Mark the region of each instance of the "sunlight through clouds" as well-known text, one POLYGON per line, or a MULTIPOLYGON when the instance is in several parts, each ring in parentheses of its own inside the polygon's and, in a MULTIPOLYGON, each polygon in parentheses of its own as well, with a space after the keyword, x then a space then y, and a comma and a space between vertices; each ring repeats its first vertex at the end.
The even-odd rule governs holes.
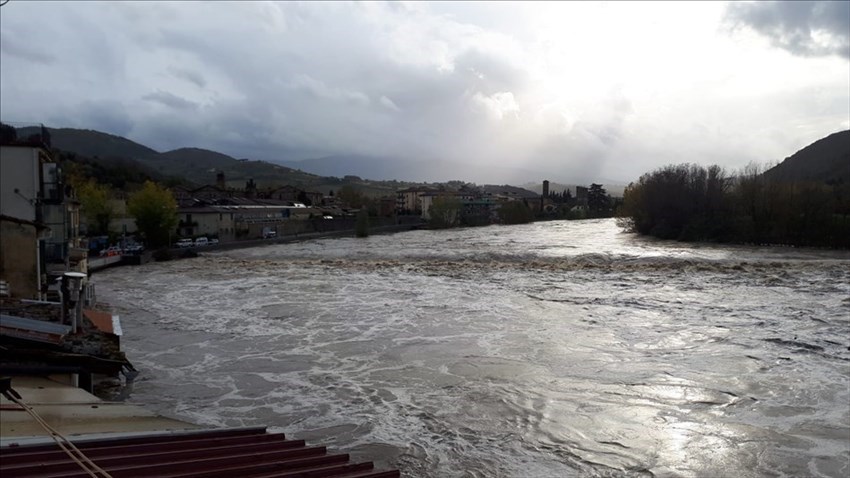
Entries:
POLYGON ((623 182, 670 160, 738 167, 751 161, 776 161, 823 136, 846 127, 850 113, 850 74, 840 24, 825 16, 835 6, 771 3, 748 6, 718 2, 634 2, 238 3, 59 3, 14 1, 3 7, 0 81, 0 114, 5 119, 39 120, 51 126, 84 127, 119 134, 161 150, 193 145, 255 160, 295 160, 332 154, 388 155, 398 160, 432 160, 517 167, 534 166, 534 176, 551 175, 553 180, 592 179, 588 174, 623 182), (209 135, 233 127, 233 135, 209 135), (117 109, 104 115, 103 104, 117 109), (242 145, 236 138, 253 138, 242 145))

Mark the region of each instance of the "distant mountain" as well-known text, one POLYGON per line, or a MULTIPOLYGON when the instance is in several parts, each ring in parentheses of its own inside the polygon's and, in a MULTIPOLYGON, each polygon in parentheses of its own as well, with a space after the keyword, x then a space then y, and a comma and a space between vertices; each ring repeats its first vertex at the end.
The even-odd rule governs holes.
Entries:
POLYGON ((785 181, 845 182, 850 184, 850 129, 832 134, 807 146, 764 173, 767 178, 785 181))
MULTIPOLYGON (((538 185, 533 191, 540 192, 540 182, 550 176, 538 171, 494 165, 480 165, 443 161, 411 161, 399 158, 358 155, 337 155, 300 161, 274 162, 240 159, 214 151, 190 147, 161 152, 125 138, 97 131, 68 128, 48 128, 53 146, 58 149, 101 161, 132 160, 164 177, 178 177, 198 185, 215 183, 217 171, 224 171, 228 186, 242 188, 247 180, 252 179, 261 187, 289 184, 300 187, 328 192, 348 184, 368 194, 385 194, 412 184, 447 182, 457 180, 479 184, 538 185)), ((19 129, 20 136, 41 132, 19 129)), ((616 187, 606 185, 612 195, 617 195, 616 187)), ((561 192, 557 185, 553 183, 551 190, 561 192)))
MULTIPOLYGON (((262 165, 258 168, 254 165, 249 166, 250 161, 238 160, 228 155, 213 151, 199 148, 182 148, 169 151, 147 158, 147 163, 161 170, 170 171, 170 174, 188 178, 197 184, 214 184, 219 171, 224 172, 226 181, 230 187, 243 187, 248 179, 254 179, 259 183, 268 183, 280 180, 295 182, 295 178, 286 175, 287 169, 270 163, 254 162, 262 165)), ((314 176, 298 173, 298 184, 304 183, 305 178, 308 182, 314 176)))
MULTIPOLYGON (((243 188, 247 179, 254 179, 260 187, 275 185, 290 184, 303 187, 326 183, 323 178, 267 162, 259 161, 238 160, 225 154, 198 148, 183 148, 161 153, 153 149, 125 138, 97 131, 68 128, 48 128, 52 146, 64 152, 71 152, 86 158, 117 162, 135 161, 143 167, 156 172, 163 177, 168 176, 180 177, 198 185, 215 183, 217 171, 223 171, 230 186, 243 188)), ((33 128, 22 128, 18 130, 19 136, 39 133, 33 128)))
MULTIPOLYGON (((161 153, 153 149, 125 138, 97 131, 68 128, 48 128, 52 146, 64 153, 77 154, 76 162, 86 164, 86 171, 98 171, 97 176, 113 178, 119 176, 117 182, 132 182, 144 177, 159 178, 181 178, 196 185, 215 184, 217 171, 223 171, 229 187, 243 188, 249 179, 253 179, 258 187, 290 185, 327 193, 348 184, 364 194, 380 196, 408 186, 409 182, 389 181, 364 181, 357 179, 343 179, 308 173, 279 164, 256 160, 239 159, 217 152, 199 148, 182 148, 161 153)), ((18 137, 24 137, 41 133, 40 128, 17 128, 18 137)))
POLYGON ((238 160, 225 154, 209 150, 197 148, 182 148, 161 153, 156 156, 156 161, 184 163, 186 166, 195 167, 224 168, 232 166, 238 160))
POLYGON ((523 188, 507 185, 484 185, 480 188, 487 194, 509 196, 526 199, 532 199, 539 198, 540 194, 523 188))
POLYGON ((395 166, 397 162, 391 158, 384 158, 361 155, 335 155, 318 158, 295 161, 281 161, 277 163, 283 166, 322 176, 328 176, 341 177, 349 175, 372 179, 402 179, 399 177, 392 177, 386 171, 395 169, 399 173, 406 173, 406 169, 395 166))
POLYGON ((278 162, 285 166, 318 175, 342 177, 348 175, 354 175, 367 179, 380 181, 393 180, 421 182, 443 182, 455 180, 478 183, 498 183, 521 184, 546 177, 544 173, 531 170, 493 165, 486 166, 446 161, 413 161, 400 158, 379 157, 360 155, 335 155, 325 157, 296 161, 278 162))
MULTIPOLYGON (((66 128, 48 128, 52 145, 60 150, 72 152, 90 158, 114 158, 139 159, 158 154, 157 151, 123 137, 97 131, 66 128)), ((19 130, 19 136, 25 136, 38 133, 37 128, 23 128, 19 130)))

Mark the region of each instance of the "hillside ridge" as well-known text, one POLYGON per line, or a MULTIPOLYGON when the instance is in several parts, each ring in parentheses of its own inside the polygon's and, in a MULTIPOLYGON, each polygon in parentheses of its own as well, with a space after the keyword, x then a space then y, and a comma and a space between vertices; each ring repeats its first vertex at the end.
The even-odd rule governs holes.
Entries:
POLYGON ((850 129, 831 134, 812 143, 786 158, 781 163, 766 171, 765 176, 771 179, 783 181, 850 182, 850 129))

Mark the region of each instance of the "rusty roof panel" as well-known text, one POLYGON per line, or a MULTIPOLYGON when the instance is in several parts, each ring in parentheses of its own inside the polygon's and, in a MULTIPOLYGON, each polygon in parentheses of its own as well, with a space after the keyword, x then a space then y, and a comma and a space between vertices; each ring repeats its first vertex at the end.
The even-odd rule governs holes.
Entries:
POLYGON ((0 314, 0 335, 5 335, 11 337, 55 344, 59 344, 63 339, 71 330, 70 326, 38 320, 8 315, 4 314, 0 314))
POLYGON ((83 309, 83 315, 99 330, 103 332, 116 335, 120 335, 115 332, 113 324, 113 314, 92 309, 83 309))
MULTIPOLYGON (((111 467, 142 467, 155 463, 161 462, 165 463, 207 459, 213 456, 220 457, 236 458, 242 456, 256 456, 260 459, 273 456, 277 458, 322 455, 326 453, 325 447, 293 447, 280 449, 277 443, 268 443, 264 445, 245 445, 230 447, 204 448, 145 454, 120 454, 114 449, 110 455, 102 455, 88 450, 84 452, 87 457, 96 461, 98 465, 104 468, 111 467)), ((12 464, 3 463, 3 471, 13 471, 18 476, 35 468, 44 473, 50 473, 64 471, 72 472, 79 471, 79 467, 74 463, 68 460, 63 451, 50 457, 40 459, 35 466, 32 462, 12 464)))
MULTIPOLYGON (((176 453, 184 453, 188 456, 199 451, 209 452, 245 449, 256 450, 283 450, 293 448, 304 448, 306 443, 302 440, 284 440, 282 435, 269 434, 252 437, 238 437, 227 439, 170 442, 138 444, 131 446, 78 447, 91 459, 104 460, 118 458, 130 461, 135 457, 143 459, 161 454, 176 453)), ((68 455, 55 448, 51 450, 14 454, 2 457, 4 468, 35 462, 48 463, 65 460, 68 455)))
MULTIPOLYGON (((350 463, 348 454, 329 454, 323 446, 306 446, 303 440, 287 440, 283 434, 266 433, 264 428, 205 430, 177 435, 171 434, 75 441, 76 446, 92 460, 115 478, 155 476, 162 477, 263 477, 316 478, 390 478, 399 476, 398 470, 374 471, 372 463, 350 463)), ((35 477, 84 477, 89 476, 55 445, 36 445, 16 446, 0 447, 0 473, 4 476, 35 477)))

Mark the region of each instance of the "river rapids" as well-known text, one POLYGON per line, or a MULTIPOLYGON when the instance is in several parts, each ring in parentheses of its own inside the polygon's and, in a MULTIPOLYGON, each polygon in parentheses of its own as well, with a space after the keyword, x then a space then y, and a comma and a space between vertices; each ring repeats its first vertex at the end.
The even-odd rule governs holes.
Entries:
POLYGON ((108 270, 94 275, 99 300, 110 303, 123 321, 122 345, 139 372, 129 398, 159 413, 212 427, 261 425, 386 466, 398 467, 407 477, 470 477, 673 476, 677 477, 850 476, 850 253, 833 251, 685 244, 649 239, 622 232, 611 219, 433 231, 417 231, 368 237, 318 240, 202 254, 199 258, 108 270))

